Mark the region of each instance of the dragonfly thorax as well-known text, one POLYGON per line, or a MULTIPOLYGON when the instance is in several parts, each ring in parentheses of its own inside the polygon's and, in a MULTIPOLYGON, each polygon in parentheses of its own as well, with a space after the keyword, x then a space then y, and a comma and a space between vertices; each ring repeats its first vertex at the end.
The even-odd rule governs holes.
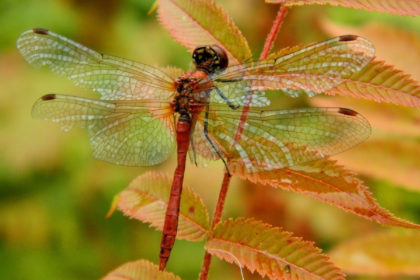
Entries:
POLYGON ((175 81, 175 86, 176 90, 179 95, 188 95, 194 91, 196 89, 197 85, 197 78, 193 77, 194 71, 191 71, 186 73, 175 81))
POLYGON ((180 77, 175 81, 175 85, 176 93, 172 102, 173 110, 181 114, 187 114, 196 112, 200 111, 203 106, 208 102, 210 91, 212 87, 212 83, 208 79, 208 73, 204 71, 200 70, 193 70, 187 72, 180 77))

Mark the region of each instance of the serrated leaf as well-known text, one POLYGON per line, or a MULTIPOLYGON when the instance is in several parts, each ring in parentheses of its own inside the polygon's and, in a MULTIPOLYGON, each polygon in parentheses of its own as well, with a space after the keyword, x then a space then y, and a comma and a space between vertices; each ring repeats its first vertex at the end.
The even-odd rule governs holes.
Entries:
POLYGON ((102 279, 105 280, 182 280, 178 277, 171 273, 164 271, 160 271, 158 266, 148 261, 144 260, 137 260, 139 261, 130 262, 123 265, 114 270, 102 279))
POLYGON ((343 244, 332 250, 331 256, 334 261, 347 272, 353 274, 358 274, 388 276, 401 274, 419 276, 420 274, 420 231, 410 230, 401 230, 399 231, 391 231, 379 232, 358 238, 343 244))
POLYGON ((192 51, 198 46, 203 45, 211 45, 216 44, 223 47, 227 52, 230 62, 240 63, 252 57, 252 55, 247 42, 228 14, 212 0, 159 0, 158 18, 164 27, 168 29, 172 37, 177 41, 192 51))
POLYGON ((415 16, 420 14, 420 1, 414 0, 264 0, 269 3, 283 4, 287 6, 304 5, 311 5, 316 4, 321 5, 325 5, 327 4, 335 6, 341 6, 349 8, 362 9, 370 11, 376 11, 389 13, 393 14, 415 16))
POLYGON ((353 74, 351 77, 344 79, 342 83, 335 87, 325 92, 326 94, 348 96, 370 100, 377 102, 385 102, 414 107, 420 107, 420 84, 408 75, 390 65, 386 65, 383 61, 374 60, 367 65, 361 70, 353 74))
MULTIPOLYGON (((162 230, 172 181, 170 177, 161 173, 153 172, 148 172, 133 180, 127 188, 119 194, 118 209, 128 216, 148 223, 159 230, 162 230)), ((180 210, 177 239, 183 239, 191 241, 201 241, 206 237, 209 227, 209 218, 208 213, 200 197, 191 190, 188 186, 184 186, 181 198, 180 210)))
POLYGON ((367 219, 372 220, 383 225, 397 226, 411 228, 420 228, 420 225, 415 224, 398 218, 393 215, 388 211, 378 205, 367 188, 362 181, 355 177, 355 173, 351 172, 336 164, 333 160, 323 159, 301 166, 296 166, 288 168, 255 173, 248 173, 244 168, 237 165, 231 170, 233 174, 237 175, 242 178, 248 179, 252 182, 281 188, 303 194, 338 207, 367 219))
POLYGON ((273 279, 344 279, 344 275, 339 268, 332 263, 327 256, 321 254, 321 250, 313 246, 311 242, 304 241, 300 238, 291 236, 292 234, 281 229, 252 219, 239 218, 235 220, 229 220, 219 223, 215 228, 211 237, 207 242, 205 247, 208 252, 231 263, 238 262, 243 266, 247 267, 251 272, 257 271, 260 275, 273 279))

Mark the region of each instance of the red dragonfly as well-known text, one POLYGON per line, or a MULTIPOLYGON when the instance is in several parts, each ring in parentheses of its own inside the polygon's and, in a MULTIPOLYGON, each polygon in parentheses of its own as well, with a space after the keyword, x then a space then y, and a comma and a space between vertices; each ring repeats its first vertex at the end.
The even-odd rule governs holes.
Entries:
POLYGON ((344 108, 308 108, 271 111, 257 108, 270 104, 262 90, 281 89, 288 93, 294 93, 300 90, 310 93, 321 93, 342 83, 343 78, 363 68, 374 56, 374 48, 368 40, 354 35, 345 35, 291 51, 257 62, 248 62, 228 66, 228 56, 220 46, 202 46, 195 49, 192 56, 195 68, 174 79, 162 70, 132 61, 99 53, 60 35, 44 29, 37 28, 22 33, 17 41, 17 48, 28 63, 37 66, 44 66, 83 87, 92 89, 101 95, 101 100, 57 94, 46 94, 34 104, 32 113, 35 117, 59 123, 65 131, 76 125, 87 128, 95 157, 116 164, 134 166, 150 166, 164 162, 177 148, 177 162, 165 219, 160 254, 160 269, 164 270, 175 240, 178 222, 179 206, 187 155, 188 152, 194 164, 198 164, 202 159, 211 160, 221 159, 228 170, 240 166, 246 173, 278 169, 308 162, 341 152, 365 140, 370 135, 370 126, 365 118, 353 110, 344 108), (239 121, 248 95, 253 92, 251 105, 245 124, 239 121), (234 138, 239 127, 242 133, 239 139, 234 138))

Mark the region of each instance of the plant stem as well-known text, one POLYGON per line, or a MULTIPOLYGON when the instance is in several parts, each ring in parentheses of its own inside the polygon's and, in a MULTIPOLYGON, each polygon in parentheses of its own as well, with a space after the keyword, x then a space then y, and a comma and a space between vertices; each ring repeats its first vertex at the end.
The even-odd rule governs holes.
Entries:
MULTIPOLYGON (((263 50, 259 59, 262 60, 266 58, 274 42, 277 35, 282 22, 285 16, 287 9, 284 5, 280 5, 279 10, 274 21, 270 31, 265 42, 263 50)), ((231 175, 229 172, 225 171, 223 180, 212 222, 211 231, 220 222, 227 193, 229 186, 231 175)), ((243 132, 245 122, 247 121, 247 117, 250 107, 252 100, 252 90, 246 97, 243 108, 240 120, 234 140, 235 142, 239 141, 243 132)), ((200 274, 200 280, 208 280, 209 268, 211 263, 212 257, 207 251, 204 256, 202 267, 200 274)))
POLYGON ((213 228, 220 222, 226 197, 231 178, 231 174, 225 171, 224 176, 221 188, 219 195, 218 200, 213 218, 212 224, 212 228, 213 228))
POLYGON ((278 12, 272 26, 270 31, 266 39, 263 50, 260 57, 260 60, 267 58, 269 52, 272 47, 274 42, 276 38, 280 27, 282 23, 287 11, 287 7, 283 5, 282 4, 279 8, 278 12))
MULTIPOLYGON (((213 217, 211 228, 212 229, 214 229, 215 225, 220 222, 222 215, 224 205, 228 189, 231 177, 231 175, 227 172, 225 172, 224 175, 223 180, 216 207, 213 217)), ((200 280, 207 280, 212 257, 208 252, 206 252, 204 258, 200 275, 200 280)))

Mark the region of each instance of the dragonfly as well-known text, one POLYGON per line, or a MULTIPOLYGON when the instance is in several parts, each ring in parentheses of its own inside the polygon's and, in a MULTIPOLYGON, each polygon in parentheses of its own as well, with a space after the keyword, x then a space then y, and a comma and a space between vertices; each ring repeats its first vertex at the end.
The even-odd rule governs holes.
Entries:
POLYGON ((348 108, 302 108, 283 110, 265 110, 271 101, 264 94, 264 90, 283 90, 287 93, 301 91, 312 93, 321 93, 334 88, 355 72, 359 71, 373 59, 375 51, 371 41, 355 35, 345 35, 273 55, 264 60, 256 62, 250 61, 229 65, 229 56, 223 47, 216 45, 197 46, 192 55, 194 68, 177 76, 163 69, 100 53, 60 35, 42 28, 35 28, 22 33, 17 40, 17 49, 28 63, 37 67, 44 67, 71 80, 77 85, 98 92, 101 99, 95 99, 52 93, 43 96, 35 102, 32 111, 33 117, 59 123, 64 131, 76 126, 87 128, 94 157, 115 164, 133 166, 153 166, 165 161, 176 149, 177 162, 166 211, 159 256, 161 271, 165 268, 175 241, 177 231, 180 201, 187 155, 196 166, 214 160, 222 160, 228 172, 236 168, 252 173, 279 169, 310 162, 344 151, 367 139, 370 134, 370 123, 360 114, 348 108), (248 107, 246 123, 240 120, 245 107, 248 107))

